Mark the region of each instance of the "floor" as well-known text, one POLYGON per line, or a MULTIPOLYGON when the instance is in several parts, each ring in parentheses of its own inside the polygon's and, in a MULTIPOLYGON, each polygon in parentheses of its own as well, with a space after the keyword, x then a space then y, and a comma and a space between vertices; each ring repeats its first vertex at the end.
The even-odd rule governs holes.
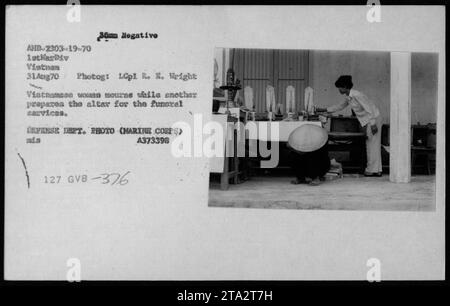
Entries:
POLYGON ((435 176, 420 175, 412 177, 411 183, 403 184, 390 183, 388 174, 378 178, 370 178, 354 175, 323 182, 320 186, 298 185, 289 184, 293 177, 285 176, 262 176, 254 177, 240 184, 230 184, 229 190, 220 190, 220 185, 214 182, 210 182, 209 201, 209 206, 218 207, 261 208, 305 209, 352 210, 388 210, 411 211, 435 211, 435 176))

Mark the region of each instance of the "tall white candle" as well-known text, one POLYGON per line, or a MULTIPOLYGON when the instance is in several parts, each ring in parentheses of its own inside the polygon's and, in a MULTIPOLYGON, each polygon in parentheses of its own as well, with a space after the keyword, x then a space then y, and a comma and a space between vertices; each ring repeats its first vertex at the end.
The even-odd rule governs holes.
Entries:
POLYGON ((286 89, 286 108, 287 112, 294 112, 295 104, 295 89, 292 85, 288 85, 286 89))
POLYGON ((305 87, 305 97, 304 99, 305 111, 310 112, 312 112, 314 108, 313 97, 313 90, 311 87, 307 87, 306 89, 305 87))
POLYGON ((244 95, 245 105, 247 109, 252 110, 253 110, 253 90, 250 86, 246 86, 244 89, 244 95))
POLYGON ((274 112, 275 110, 275 100, 274 87, 269 85, 266 88, 266 110, 269 112, 274 112))

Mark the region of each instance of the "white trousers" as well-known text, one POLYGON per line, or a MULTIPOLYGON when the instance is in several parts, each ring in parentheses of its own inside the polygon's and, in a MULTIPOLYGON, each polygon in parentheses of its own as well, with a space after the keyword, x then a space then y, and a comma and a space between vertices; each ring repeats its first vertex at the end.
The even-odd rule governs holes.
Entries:
POLYGON ((381 139, 382 125, 381 118, 380 116, 376 118, 376 125, 378 129, 377 133, 373 135, 370 123, 366 125, 366 130, 367 138, 366 142, 367 162, 367 166, 365 170, 366 172, 375 173, 382 172, 381 146, 381 139))

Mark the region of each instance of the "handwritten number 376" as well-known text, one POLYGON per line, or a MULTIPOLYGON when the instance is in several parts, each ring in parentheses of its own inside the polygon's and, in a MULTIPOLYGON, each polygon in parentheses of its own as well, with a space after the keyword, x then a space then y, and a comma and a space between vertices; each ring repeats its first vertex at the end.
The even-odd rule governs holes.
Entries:
POLYGON ((101 176, 93 178, 94 179, 100 179, 102 184, 119 185, 124 185, 128 184, 129 180, 125 177, 131 172, 129 171, 123 174, 123 175, 119 173, 104 173, 99 175, 101 176))

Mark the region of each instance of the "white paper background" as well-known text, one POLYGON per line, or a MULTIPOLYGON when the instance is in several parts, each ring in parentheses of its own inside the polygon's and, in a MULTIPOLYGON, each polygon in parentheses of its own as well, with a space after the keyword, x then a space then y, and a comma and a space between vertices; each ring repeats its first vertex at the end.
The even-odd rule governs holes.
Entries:
MULTIPOLYGON (((82 279, 178 280, 259 279, 277 280, 366 279, 366 260, 372 257, 380 258, 382 266, 382 279, 444 279, 444 126, 445 100, 444 7, 382 7, 382 23, 368 23, 366 19, 367 7, 259 7, 193 6, 189 7, 81 6, 81 23, 67 23, 66 18, 67 7, 8 7, 6 18, 6 104, 5 257, 5 278, 10 279, 66 279, 66 259, 73 257, 81 259, 82 279), (198 81, 184 84, 186 91, 198 91, 199 99, 182 109, 89 112, 85 108, 70 111, 69 117, 53 121, 62 125, 167 126, 178 120, 192 121, 192 113, 202 113, 208 118, 211 108, 214 47, 294 49, 366 50, 439 52, 438 134, 437 197, 436 212, 327 211, 211 208, 207 207, 209 172, 206 158, 172 158, 168 146, 136 145, 135 137, 111 136, 91 136, 43 137, 45 144, 26 146, 24 131, 29 122, 25 115, 25 90, 32 89, 24 78, 26 46, 30 43, 51 44, 92 44, 92 55, 75 57, 64 70, 69 76, 78 71, 99 72, 181 71, 198 73, 198 81), (121 188, 92 184, 74 186, 42 184, 43 175, 93 174, 128 170, 132 172, 129 184, 121 188), (100 31, 117 32, 150 32, 160 34, 157 40, 121 40, 98 43, 96 39, 100 31), (31 188, 27 189, 23 168, 17 152, 25 158, 31 178, 31 188)), ((51 91, 76 91, 86 88, 115 91, 151 90, 155 83, 115 81, 107 85, 67 80, 52 85, 51 91)), ((167 82, 156 88, 161 92, 184 87, 167 82)))

